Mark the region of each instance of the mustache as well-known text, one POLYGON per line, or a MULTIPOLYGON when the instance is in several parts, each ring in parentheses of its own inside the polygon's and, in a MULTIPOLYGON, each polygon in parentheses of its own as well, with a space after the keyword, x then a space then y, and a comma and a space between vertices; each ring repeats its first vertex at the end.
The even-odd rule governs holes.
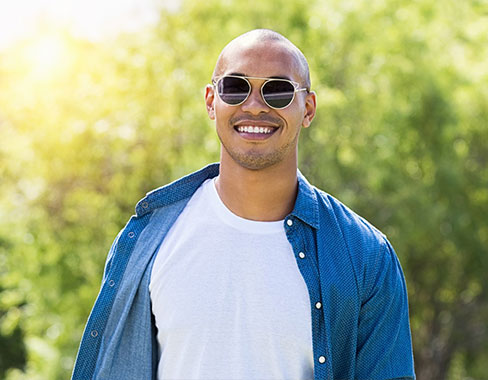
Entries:
POLYGON ((243 116, 238 116, 234 117, 229 120, 229 124, 234 125, 239 122, 241 121, 260 122, 258 121, 266 122, 278 125, 279 126, 283 125, 283 121, 281 119, 273 117, 269 115, 263 115, 259 117, 252 116, 246 115, 241 115, 243 116))

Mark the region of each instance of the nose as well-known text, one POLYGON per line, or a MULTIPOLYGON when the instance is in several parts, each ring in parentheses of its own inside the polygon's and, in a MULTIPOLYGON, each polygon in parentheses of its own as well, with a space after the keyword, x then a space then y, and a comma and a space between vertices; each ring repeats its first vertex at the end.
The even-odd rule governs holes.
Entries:
POLYGON ((270 111, 270 109, 263 99, 261 95, 261 89, 262 83, 257 84, 253 82, 251 92, 245 102, 241 106, 242 111, 247 112, 254 115, 257 115, 263 112, 266 113, 270 111))

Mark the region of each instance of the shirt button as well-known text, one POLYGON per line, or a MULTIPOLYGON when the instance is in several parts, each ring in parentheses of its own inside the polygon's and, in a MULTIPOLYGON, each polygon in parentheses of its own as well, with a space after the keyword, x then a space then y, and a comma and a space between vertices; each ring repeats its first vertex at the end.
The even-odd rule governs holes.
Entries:
POLYGON ((92 337, 97 337, 98 335, 98 331, 96 330, 92 330, 90 334, 91 334, 92 337))
POLYGON ((112 287, 115 285, 115 281, 114 280, 110 280, 109 282, 109 286, 112 287))
POLYGON ((129 238, 133 238, 135 235, 135 233, 131 231, 131 232, 128 233, 129 238))
POLYGON ((144 202, 141 204, 143 208, 147 208, 148 207, 148 203, 146 202, 144 202))
POLYGON ((286 223, 287 223, 288 226, 292 226, 293 225, 293 221, 290 219, 288 219, 286 223))
POLYGON ((322 305, 321 302, 317 302, 315 305, 315 306, 317 309, 321 309, 322 305))
POLYGON ((302 252, 300 252, 299 255, 300 258, 303 259, 305 258, 305 254, 302 252))
POLYGON ((324 362, 325 364, 326 360, 325 356, 320 356, 318 359, 319 363, 323 364, 324 362))

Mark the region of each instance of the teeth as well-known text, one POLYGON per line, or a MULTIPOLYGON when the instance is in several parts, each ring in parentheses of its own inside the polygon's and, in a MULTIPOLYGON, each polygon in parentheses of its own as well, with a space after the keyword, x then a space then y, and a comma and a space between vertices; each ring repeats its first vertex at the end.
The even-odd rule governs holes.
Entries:
POLYGON ((269 127, 248 126, 238 126, 238 128, 237 128, 239 132, 252 133, 271 133, 273 130, 273 128, 269 127))

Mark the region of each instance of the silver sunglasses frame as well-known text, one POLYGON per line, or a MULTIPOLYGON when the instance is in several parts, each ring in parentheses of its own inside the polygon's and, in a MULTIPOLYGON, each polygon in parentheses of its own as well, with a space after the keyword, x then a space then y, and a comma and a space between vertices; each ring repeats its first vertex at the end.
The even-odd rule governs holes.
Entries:
POLYGON ((225 104, 232 106, 238 106, 244 103, 248 98, 252 90, 252 86, 248 79, 264 80, 264 81, 260 88, 261 97, 267 106, 273 109, 277 109, 281 110, 286 108, 292 104, 295 98, 296 93, 302 91, 309 91, 309 88, 299 88, 300 84, 297 82, 286 79, 279 78, 257 77, 250 76, 228 75, 223 75, 212 79, 212 85, 217 95, 225 104), (249 84, 249 91, 247 95, 243 101, 239 103, 235 104, 230 104, 224 101, 221 97, 218 90, 218 82, 226 77, 240 78, 243 79, 249 84), (293 96, 291 100, 286 106, 282 107, 274 107, 269 104, 266 100, 263 93, 263 89, 264 85, 272 81, 285 81, 291 83, 294 89, 293 96))

